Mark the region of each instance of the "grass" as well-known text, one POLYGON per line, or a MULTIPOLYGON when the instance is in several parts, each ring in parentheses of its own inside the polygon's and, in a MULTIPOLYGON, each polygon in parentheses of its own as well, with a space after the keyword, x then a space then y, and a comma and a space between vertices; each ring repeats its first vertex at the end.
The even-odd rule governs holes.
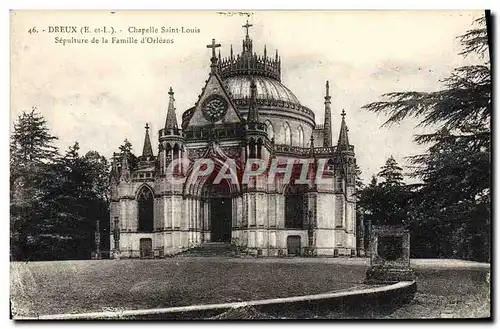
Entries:
POLYGON ((313 294, 349 288, 359 284, 364 278, 365 267, 332 264, 254 263, 242 263, 199 258, 193 259, 98 261, 75 261, 11 263, 11 299, 14 316, 34 316, 41 314, 75 313, 131 309, 140 309, 212 303, 218 303, 313 294))
POLYGON ((451 269, 431 270, 417 269, 418 281, 417 293, 412 301, 407 305, 397 310, 384 318, 428 318, 488 318, 490 315, 490 287, 485 279, 486 269, 451 269))
MULTIPOLYGON (((42 314, 74 313, 132 309, 141 309, 211 303, 218 303, 313 294, 346 289, 358 286, 364 278, 366 267, 361 265, 305 262, 243 262, 223 260, 215 258, 176 258, 163 260, 75 261, 11 263, 11 301, 14 316, 34 316, 42 314)), ((438 268, 419 266, 415 268, 417 276, 418 288, 414 299, 408 304, 384 312, 379 310, 365 310, 357 314, 341 314, 334 312, 323 314, 311 314, 306 311, 300 314, 284 314, 279 318, 325 318, 329 319, 348 318, 449 318, 490 317, 490 289, 485 280, 485 274, 489 269, 460 267, 438 268)), ((270 318, 269 314, 260 314, 252 310, 241 310, 233 314, 227 314, 215 318, 270 318)))

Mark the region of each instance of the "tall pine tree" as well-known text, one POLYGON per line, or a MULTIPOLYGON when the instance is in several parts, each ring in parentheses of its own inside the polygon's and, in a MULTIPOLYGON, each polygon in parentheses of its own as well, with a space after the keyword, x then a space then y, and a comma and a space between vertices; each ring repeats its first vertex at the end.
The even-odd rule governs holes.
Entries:
POLYGON ((378 173, 378 177, 384 179, 383 185, 388 186, 401 186, 403 181, 403 176, 402 174, 403 170, 398 164, 396 160, 395 160, 392 155, 386 160, 386 164, 382 167, 380 172, 378 173))
POLYGON ((10 209, 11 255, 12 259, 26 259, 30 257, 32 250, 36 249, 36 242, 44 214, 41 202, 45 195, 45 191, 42 186, 49 179, 48 168, 55 162, 58 155, 58 150, 53 144, 57 137, 51 135, 45 119, 34 107, 31 111, 23 112, 14 123, 10 140, 10 181, 11 205, 10 209))
POLYGON ((481 63, 459 67, 453 70, 449 77, 442 81, 442 89, 434 92, 426 92, 416 91, 391 93, 384 95, 385 100, 365 105, 365 109, 378 113, 386 113, 390 116, 385 124, 389 125, 411 117, 420 119, 419 125, 437 128, 433 133, 417 136, 416 142, 429 145, 428 152, 414 157, 413 161, 417 168, 414 174, 423 180, 423 184, 414 185, 413 201, 410 207, 414 233, 413 240, 421 239, 419 247, 426 256, 469 258, 479 260, 489 260, 490 228, 491 144, 490 118, 491 114, 491 78, 486 20, 484 17, 474 21, 474 27, 458 38, 463 47, 462 56, 477 56, 482 59, 481 63), (429 229, 439 232, 438 236, 429 233, 429 229))
POLYGON ((377 176, 372 176, 371 183, 360 192, 358 201, 360 209, 366 216, 366 220, 370 220, 373 225, 407 225, 408 217, 406 206, 408 199, 408 194, 406 191, 406 186, 402 183, 403 178, 402 169, 391 155, 386 162, 377 176), (378 182, 377 177, 382 178, 382 181, 378 182))
MULTIPOLYGON (((88 152, 84 157, 80 156, 78 142, 74 143, 62 157, 53 143, 57 138, 51 135, 43 116, 34 110, 19 115, 12 130, 10 147, 11 153, 10 163, 11 167, 11 258, 17 260, 86 259, 94 249, 95 222, 100 219, 103 233, 108 234, 106 224, 109 217, 108 188, 109 164, 106 158, 93 151, 88 152)), ((106 239, 101 239, 105 242, 102 247, 106 249, 106 239)))

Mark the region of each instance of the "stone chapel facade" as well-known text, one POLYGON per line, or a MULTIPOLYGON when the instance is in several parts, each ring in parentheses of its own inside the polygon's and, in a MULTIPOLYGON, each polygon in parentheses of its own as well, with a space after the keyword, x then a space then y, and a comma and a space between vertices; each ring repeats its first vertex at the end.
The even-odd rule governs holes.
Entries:
POLYGON ((281 60, 277 53, 269 57, 265 47, 262 55, 255 54, 246 22, 246 33, 241 53, 235 55, 231 46, 228 58, 217 57, 214 49, 221 46, 213 41, 208 47, 212 51, 211 68, 205 85, 195 104, 182 114, 182 122, 178 126, 173 89, 169 89, 169 101, 164 128, 158 131, 158 154, 153 154, 147 125, 142 155, 137 157, 124 147, 112 158, 110 222, 111 258, 161 257, 210 242, 232 243, 251 254, 269 256, 303 255, 307 252, 319 256, 356 255, 357 239, 355 184, 355 149, 349 142, 344 110, 340 124, 340 133, 336 143, 332 143, 331 100, 327 81, 324 99, 324 124, 316 124, 313 111, 301 104, 297 98, 281 81, 281 60), (284 178, 285 174, 277 174, 269 181, 269 164, 261 175, 252 177, 246 182, 225 179, 214 185, 214 176, 228 160, 233 160, 240 179, 249 159, 259 159, 268 164, 273 161, 294 163, 290 181, 284 178), (194 161, 209 158, 215 165, 214 174, 199 177, 195 175, 194 161), (328 184, 312 180, 300 184, 302 170, 310 179, 319 175, 330 179, 328 184), (169 173, 185 181, 181 185, 168 179, 169 173), (311 164, 304 170, 303 159, 311 159, 311 164), (170 166, 174 160, 182 160, 178 166, 170 166))

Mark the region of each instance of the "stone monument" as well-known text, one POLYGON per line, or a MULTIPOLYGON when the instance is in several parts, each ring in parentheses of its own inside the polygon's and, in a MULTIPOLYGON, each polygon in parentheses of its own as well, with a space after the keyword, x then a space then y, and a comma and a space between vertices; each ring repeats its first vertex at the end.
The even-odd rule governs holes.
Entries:
POLYGON ((403 281, 411 281, 415 280, 415 276, 414 272, 410 267, 410 235, 407 229, 400 226, 384 225, 382 226, 373 226, 370 235, 370 253, 371 257, 370 268, 367 270, 365 282, 370 284, 393 283, 403 281))

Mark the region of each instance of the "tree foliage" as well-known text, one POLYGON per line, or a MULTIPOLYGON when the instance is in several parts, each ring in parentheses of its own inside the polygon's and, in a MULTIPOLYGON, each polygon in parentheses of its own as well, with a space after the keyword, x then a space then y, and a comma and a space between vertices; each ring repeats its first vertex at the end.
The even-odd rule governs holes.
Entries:
POLYGON ((46 121, 34 106, 30 112, 23 112, 17 119, 14 125, 10 140, 10 158, 11 170, 22 169, 28 167, 31 169, 41 165, 50 163, 58 154, 57 148, 52 144, 58 138, 50 134, 46 121))
POLYGON ((483 63, 459 67, 453 70, 450 75, 442 81, 442 89, 434 92, 411 91, 407 92, 394 92, 383 95, 383 100, 365 105, 364 108, 375 113, 383 113, 390 116, 384 125, 390 125, 411 117, 419 119, 418 124, 435 130, 431 133, 416 136, 416 143, 429 145, 427 153, 411 157, 415 170, 412 174, 422 180, 423 184, 414 184, 406 189, 412 193, 406 208, 411 219, 414 249, 414 254, 418 256, 458 257, 485 260, 489 260, 490 228, 490 198, 491 132, 490 128, 491 106, 491 79, 485 18, 474 21, 474 27, 458 38, 463 47, 462 56, 479 55, 483 63))
POLYGON ((15 259, 32 260, 88 258, 93 248, 93 238, 96 220, 106 221, 108 210, 107 193, 108 161, 93 150, 82 157, 79 153, 79 145, 77 141, 61 156, 51 143, 57 138, 51 135, 42 116, 38 113, 32 111, 20 115, 15 124, 11 136, 11 256, 15 259))
POLYGON ((408 195, 406 187, 403 183, 403 178, 402 169, 398 164, 396 160, 391 156, 386 162, 377 176, 373 176, 368 186, 360 191, 358 203, 360 209, 365 215, 365 219, 370 221, 375 225, 405 225, 408 220, 406 205, 408 201, 408 195))
POLYGON ((361 177, 362 173, 361 169, 360 168, 356 163, 354 171, 355 175, 355 185, 356 191, 357 193, 363 190, 365 186, 364 187, 364 183, 361 177))
POLYGON ((40 189, 44 181, 48 179, 49 167, 55 162, 58 155, 57 149, 53 144, 57 138, 50 134, 46 121, 33 107, 31 111, 22 113, 14 123, 10 140, 10 208, 11 252, 14 257, 23 257, 25 247, 33 241, 41 220, 40 203, 44 195, 44 191, 40 189))
POLYGON ((402 186, 403 176, 402 174, 403 170, 398 164, 396 160, 391 155, 386 161, 385 165, 381 169, 381 171, 377 174, 380 178, 384 179, 383 186, 402 186))

